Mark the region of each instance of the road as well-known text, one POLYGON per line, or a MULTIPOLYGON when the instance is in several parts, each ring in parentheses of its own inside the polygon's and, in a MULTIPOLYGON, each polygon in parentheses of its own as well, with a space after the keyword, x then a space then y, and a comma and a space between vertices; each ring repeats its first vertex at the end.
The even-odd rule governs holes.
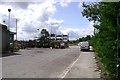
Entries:
POLYGON ((18 52, 16 53, 20 55, 16 55, 8 56, 2 58, 2 74, 3 78, 61 78, 61 76, 70 65, 78 58, 80 54, 80 50, 79 47, 75 46, 65 49, 58 49, 42 48, 34 48, 21 50, 18 52))

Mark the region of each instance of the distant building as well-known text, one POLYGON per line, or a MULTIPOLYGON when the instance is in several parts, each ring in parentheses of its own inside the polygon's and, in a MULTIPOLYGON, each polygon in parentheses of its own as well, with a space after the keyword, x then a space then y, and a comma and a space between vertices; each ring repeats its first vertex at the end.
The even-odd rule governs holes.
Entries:
POLYGON ((1 31, 0 39, 1 43, 0 44, 2 44, 2 49, 1 47, 0 52, 5 53, 13 50, 14 40, 14 35, 15 33, 14 32, 10 32, 7 28, 7 25, 0 23, 0 33, 1 31))

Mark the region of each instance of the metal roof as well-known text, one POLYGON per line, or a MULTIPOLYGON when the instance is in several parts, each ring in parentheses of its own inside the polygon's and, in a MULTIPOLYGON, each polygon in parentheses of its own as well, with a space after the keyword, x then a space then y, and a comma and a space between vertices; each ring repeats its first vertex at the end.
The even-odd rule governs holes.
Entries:
POLYGON ((10 32, 10 34, 17 34, 14 32, 10 32))
POLYGON ((8 25, 2 22, 0 22, 0 25, 3 25, 8 26, 8 25))

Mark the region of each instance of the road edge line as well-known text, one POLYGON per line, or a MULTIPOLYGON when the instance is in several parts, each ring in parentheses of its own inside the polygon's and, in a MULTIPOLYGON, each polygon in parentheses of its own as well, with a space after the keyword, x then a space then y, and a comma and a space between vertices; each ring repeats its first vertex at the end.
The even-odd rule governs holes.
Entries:
POLYGON ((63 72, 60 78, 65 78, 65 77, 67 74, 71 69, 74 65, 79 59, 80 58, 82 53, 81 53, 77 59, 71 64, 70 63, 69 67, 66 67, 68 68, 64 71, 63 72))

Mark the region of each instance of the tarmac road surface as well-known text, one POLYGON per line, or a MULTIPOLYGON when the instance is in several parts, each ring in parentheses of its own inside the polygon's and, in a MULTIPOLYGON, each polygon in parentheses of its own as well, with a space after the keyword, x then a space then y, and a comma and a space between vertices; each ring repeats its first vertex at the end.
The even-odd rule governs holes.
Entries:
POLYGON ((66 69, 78 58, 80 54, 80 50, 78 46, 74 46, 69 48, 63 49, 58 49, 42 48, 33 48, 21 50, 15 54, 19 54, 20 55, 15 55, 7 56, 2 58, 2 78, 61 78, 61 74, 63 74, 66 69))

